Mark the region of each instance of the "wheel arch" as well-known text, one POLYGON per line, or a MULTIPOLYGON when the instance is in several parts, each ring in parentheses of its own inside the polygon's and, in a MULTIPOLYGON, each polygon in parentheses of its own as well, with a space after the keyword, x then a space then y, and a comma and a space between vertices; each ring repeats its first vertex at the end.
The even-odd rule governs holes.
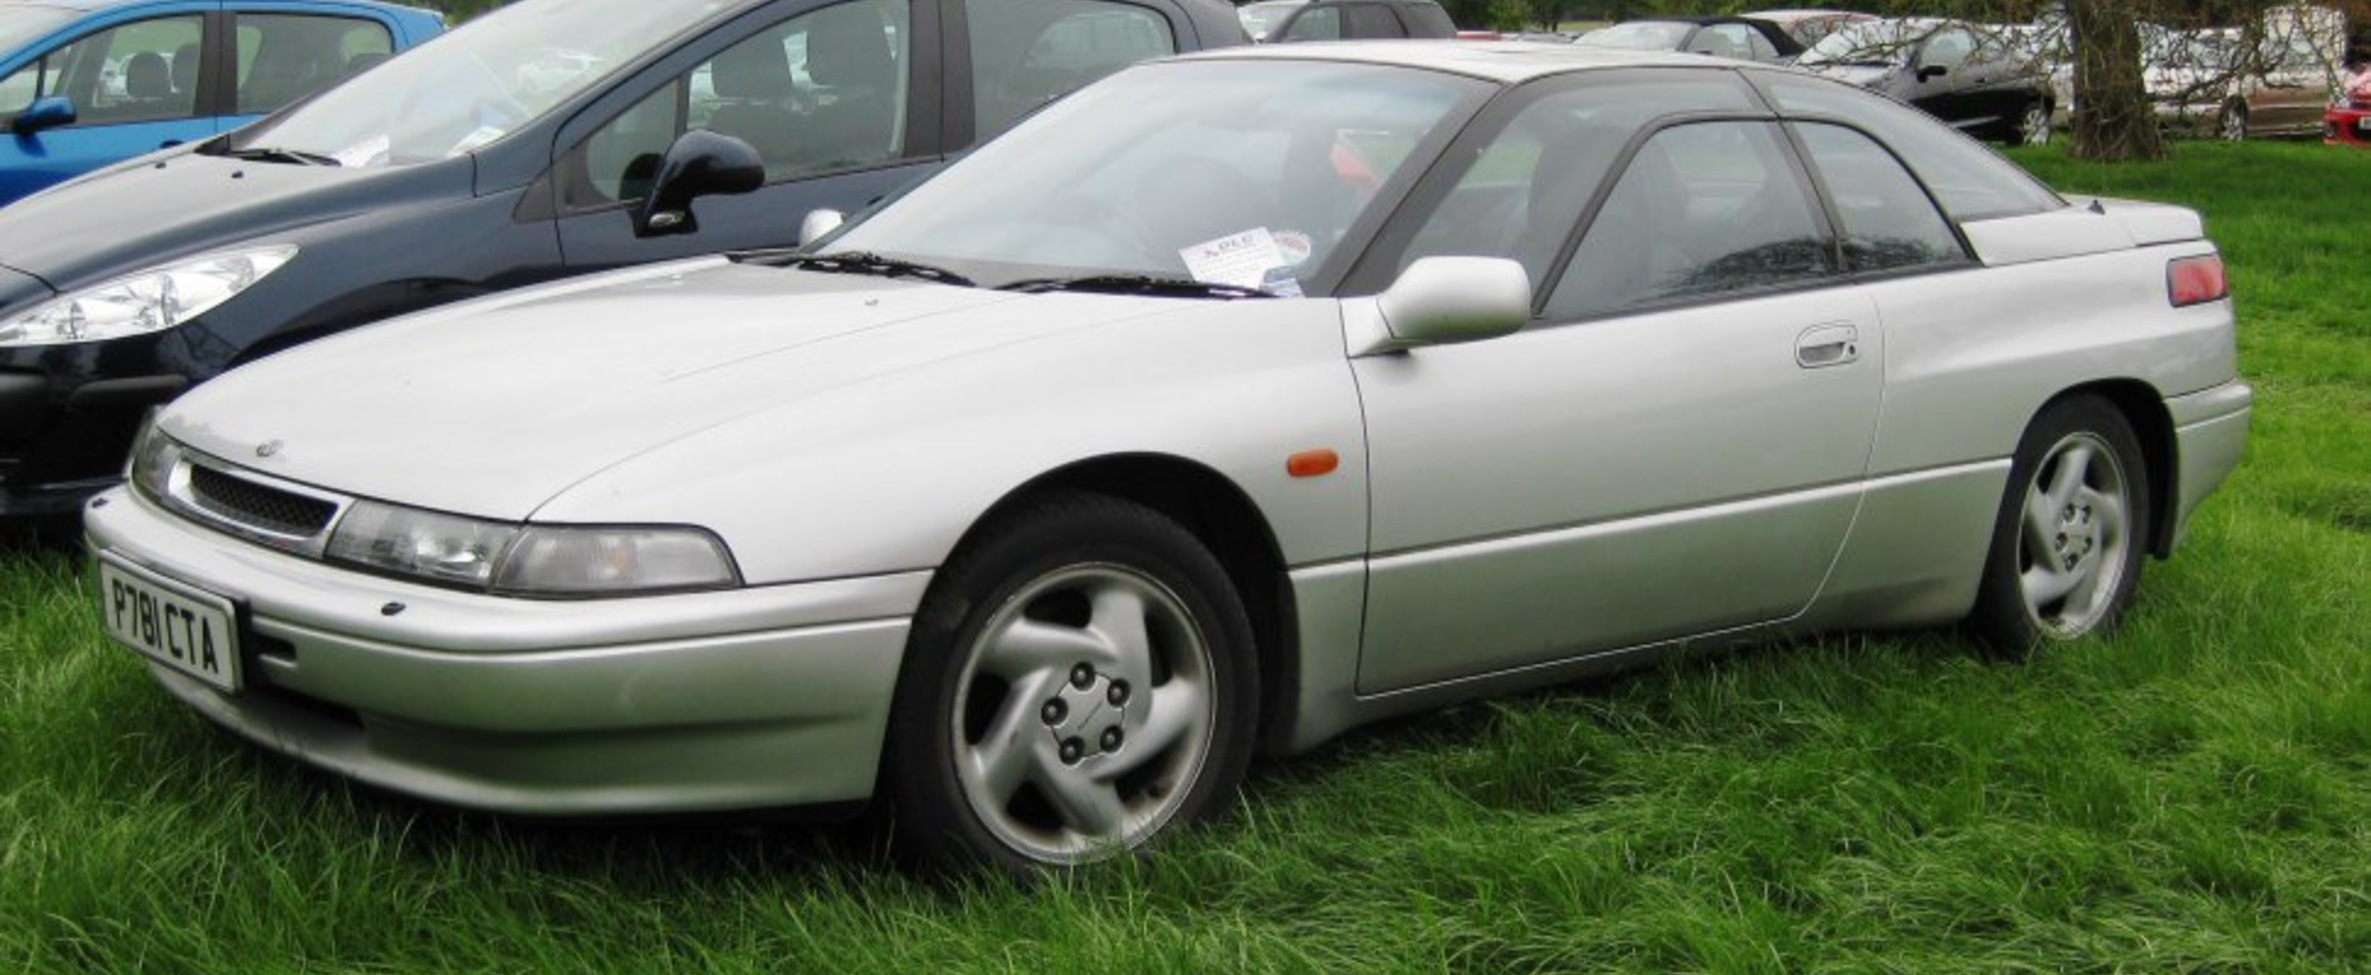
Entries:
POLYGON ((1259 719, 1253 747, 1270 752, 1292 728, 1288 713, 1298 694, 1298 612, 1286 577, 1282 551, 1263 511, 1236 482, 1204 463, 1169 454, 1135 453, 1107 455, 1073 462, 1030 479, 1005 494, 978 517, 957 542, 958 551, 1005 514, 1046 493, 1069 490, 1096 493, 1139 503, 1179 523, 1207 546, 1220 561, 1251 619, 1260 684, 1259 719))
POLYGON ((2060 402, 2083 397, 2098 398, 2112 405, 2130 423, 2141 446, 2149 493, 2150 516, 2145 551, 2162 560, 2171 555, 2176 515, 2174 499, 2178 498, 2178 442, 2170 414, 2158 389, 2144 381, 2130 378, 2097 380, 2064 390, 2037 408, 2027 425, 2060 402))

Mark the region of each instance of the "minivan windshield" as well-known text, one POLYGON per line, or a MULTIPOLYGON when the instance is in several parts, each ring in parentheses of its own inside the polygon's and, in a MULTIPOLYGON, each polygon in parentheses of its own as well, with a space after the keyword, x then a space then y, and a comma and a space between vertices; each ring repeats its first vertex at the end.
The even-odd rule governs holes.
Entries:
POLYGON ((356 167, 418 164, 464 154, 517 131, 648 51, 674 41, 686 28, 733 4, 733 0, 524 0, 490 13, 325 92, 276 119, 267 120, 234 136, 237 149, 258 149, 356 167))
POLYGON ((1124 277, 1295 296, 1369 209, 1391 205, 1385 191, 1401 168, 1429 165, 1415 155, 1435 133, 1458 122, 1488 83, 1438 72, 1372 64, 1225 59, 1152 64, 1131 68, 1071 95, 927 180, 822 247, 823 254, 889 255, 938 266, 991 287, 1043 287, 1124 277))
POLYGON ((51 7, 11 5, 0 8, 0 59, 16 54, 23 45, 71 19, 76 15, 74 11, 51 7))

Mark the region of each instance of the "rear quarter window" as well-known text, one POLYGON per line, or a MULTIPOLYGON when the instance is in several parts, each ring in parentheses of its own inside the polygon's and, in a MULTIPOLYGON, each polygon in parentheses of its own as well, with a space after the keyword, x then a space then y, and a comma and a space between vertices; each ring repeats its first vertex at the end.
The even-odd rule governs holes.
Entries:
POLYGON ((1865 130, 1898 155, 1956 222, 2040 213, 2065 207, 2065 201, 2029 174, 1986 147, 1916 109, 1880 96, 1822 79, 1758 72, 1752 73, 1786 115, 1840 119, 1865 130))

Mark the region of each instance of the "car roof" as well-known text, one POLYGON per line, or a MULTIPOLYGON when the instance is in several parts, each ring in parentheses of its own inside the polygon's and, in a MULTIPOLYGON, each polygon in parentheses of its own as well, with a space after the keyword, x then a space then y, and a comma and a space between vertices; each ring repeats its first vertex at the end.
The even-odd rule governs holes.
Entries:
POLYGON ((1371 40, 1347 42, 1323 42, 1226 48, 1180 56, 1167 60, 1190 61, 1230 59, 1323 61, 1400 66, 1452 72, 1513 84, 1544 76, 1582 70, 1646 66, 1733 67, 1726 62, 1716 65, 1699 55, 1654 51, 1640 51, 1516 41, 1371 40))

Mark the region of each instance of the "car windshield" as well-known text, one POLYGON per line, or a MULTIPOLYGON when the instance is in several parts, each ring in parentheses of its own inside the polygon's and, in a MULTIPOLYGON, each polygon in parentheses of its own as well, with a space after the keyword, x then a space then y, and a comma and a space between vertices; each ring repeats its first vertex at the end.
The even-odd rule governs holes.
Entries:
POLYGON ((239 148, 261 148, 333 161, 346 166, 394 166, 427 162, 471 152, 521 128, 649 50, 668 42, 690 25, 731 4, 726 0, 525 0, 489 14, 328 91, 283 116, 244 130, 236 139, 239 148))
POLYGON ((1932 25, 1913 21, 1861 21, 1845 25, 1810 47, 1796 62, 1806 67, 1829 64, 1892 64, 1899 60, 1901 52, 1924 36, 1932 25))
POLYGON ((0 56, 11 55, 28 42, 73 18, 75 11, 49 7, 11 5, 0 8, 0 56))
POLYGON ((1695 27, 1691 23, 1662 21, 1633 21, 1603 28, 1589 33, 1580 38, 1580 43, 1602 47, 1637 50, 1677 50, 1695 27))
POLYGON ((1300 279, 1320 269, 1345 234, 1378 199, 1417 149, 1487 83, 1427 70, 1367 64, 1227 59, 1150 65, 1129 69, 1071 96, 963 159, 832 240, 823 253, 873 252, 944 266, 989 286, 1114 274, 1297 295, 1300 279))

